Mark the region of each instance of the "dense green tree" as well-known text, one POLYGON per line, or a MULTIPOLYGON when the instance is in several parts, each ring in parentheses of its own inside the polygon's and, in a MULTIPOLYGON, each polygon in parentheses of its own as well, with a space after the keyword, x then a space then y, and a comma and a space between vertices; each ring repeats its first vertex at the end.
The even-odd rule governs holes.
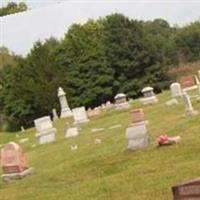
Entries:
POLYGON ((192 23, 187 26, 178 29, 174 37, 174 43, 176 50, 176 55, 180 62, 194 61, 200 59, 200 21, 195 21, 197 22, 192 23))
POLYGON ((73 106, 78 106, 82 105, 89 106, 96 106, 105 101, 113 97, 112 89, 113 75, 112 69, 108 66, 109 64, 106 58, 105 52, 104 41, 104 28, 101 23, 90 20, 86 24, 82 25, 75 24, 70 28, 63 41, 59 56, 62 64, 67 70, 66 85, 66 89, 69 99, 70 104, 73 106))
POLYGON ((59 108, 59 104, 57 96, 57 87, 62 86, 66 92, 67 98, 71 107, 81 106, 92 107, 97 106, 108 100, 113 100, 116 93, 122 92, 126 93, 129 97, 138 97, 142 88, 148 85, 153 86, 158 92, 167 87, 168 89, 170 79, 167 74, 169 67, 176 67, 179 60, 184 61, 194 61, 200 59, 200 25, 199 21, 186 26, 182 28, 178 27, 171 27, 166 20, 158 19, 146 22, 142 21, 132 20, 120 14, 113 14, 95 21, 91 20, 84 24, 73 24, 69 29, 65 36, 61 41, 51 38, 42 43, 37 41, 28 55, 24 58, 14 55, 4 48, 0 48, 0 127, 2 115, 7 124, 8 130, 16 130, 22 125, 28 127, 32 125, 34 119, 42 116, 51 114, 52 107, 59 108))
POLYGON ((23 2, 17 3, 19 4, 12 2, 9 3, 5 6, 0 8, 0 18, 1 16, 5 16, 7 15, 16 13, 26 11, 28 9, 27 5, 23 2))
POLYGON ((14 129, 18 128, 23 125, 24 127, 32 125, 34 119, 42 116, 51 114, 52 108, 58 106, 57 92, 57 88, 63 84, 63 70, 57 65, 56 56, 56 51, 59 44, 55 39, 51 38, 43 44, 41 42, 37 42, 30 53, 27 58, 22 60, 18 62, 18 66, 12 70, 8 77, 5 77, 5 79, 2 83, 2 87, 3 99, 5 103, 4 110, 7 122, 9 123, 9 129, 14 129))

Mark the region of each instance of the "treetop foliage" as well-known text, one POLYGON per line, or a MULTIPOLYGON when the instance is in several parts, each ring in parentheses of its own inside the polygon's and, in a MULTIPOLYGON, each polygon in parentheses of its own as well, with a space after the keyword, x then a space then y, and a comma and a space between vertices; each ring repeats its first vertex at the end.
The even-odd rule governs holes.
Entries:
POLYGON ((132 20, 121 14, 116 13, 97 20, 89 20, 83 25, 77 24, 73 24, 66 33, 64 38, 59 41, 54 38, 49 38, 43 43, 39 41, 35 43, 29 54, 24 59, 11 54, 5 49, 0 49, 0 56, 4 57, 4 61, 1 62, 0 81, 1 88, 0 91, 0 112, 4 119, 4 122, 8 130, 16 130, 21 126, 28 127, 33 125, 33 120, 44 115, 50 115, 53 108, 60 109, 57 94, 58 87, 63 87, 66 93, 67 99, 71 108, 79 106, 94 107, 106 102, 108 100, 113 101, 115 95, 121 92, 126 93, 128 97, 135 98, 141 95, 140 90, 146 86, 153 86, 157 93, 169 87, 170 82, 174 81, 169 76, 168 71, 176 67, 179 62, 195 61, 200 59, 200 24, 198 21, 190 24, 182 28, 178 27, 171 27, 168 22, 162 19, 156 19, 152 21, 144 21, 132 20))

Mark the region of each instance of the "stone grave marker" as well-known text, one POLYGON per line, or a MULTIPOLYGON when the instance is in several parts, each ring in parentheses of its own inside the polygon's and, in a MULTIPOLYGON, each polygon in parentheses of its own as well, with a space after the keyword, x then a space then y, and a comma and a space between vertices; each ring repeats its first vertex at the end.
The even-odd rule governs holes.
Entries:
POLYGON ((118 110, 126 110, 130 108, 130 105, 128 101, 127 102, 127 98, 125 94, 121 93, 118 94, 114 97, 115 101, 115 109, 118 110))
POLYGON ((184 89, 184 90, 188 90, 196 88, 196 86, 195 77, 192 75, 187 75, 189 76, 185 76, 181 77, 180 82, 182 86, 184 89))
POLYGON ((71 127, 73 128, 68 128, 65 133, 65 137, 67 138, 71 137, 75 137, 75 136, 79 135, 78 129, 75 127, 71 127))
POLYGON ((72 109, 73 114, 75 122, 74 120, 74 124, 78 125, 89 122, 89 118, 88 120, 87 115, 85 108, 86 107, 80 107, 72 109))
POLYGON ((53 119, 53 121, 56 121, 58 119, 58 115, 56 109, 54 109, 56 108, 52 109, 53 119))
POLYGON ((186 92, 183 92, 183 100, 185 108, 185 115, 190 117, 193 116, 197 115, 198 113, 198 111, 195 111, 193 108, 190 97, 186 92))
POLYGON ((141 101, 144 105, 149 104, 154 104, 158 102, 158 100, 153 91, 153 88, 151 87, 146 87, 144 88, 143 88, 141 92, 143 93, 143 98, 141 98, 141 101))
POLYGON ((36 132, 36 138, 38 139, 39 143, 39 144, 43 144, 48 143, 55 141, 55 135, 57 131, 56 128, 53 127, 53 124, 50 118, 50 116, 47 116, 34 120, 34 122, 37 134, 36 132))
POLYGON ((177 185, 172 187, 173 199, 176 200, 199 200, 200 198, 200 178, 199 178, 192 180, 188 182, 186 182, 182 184, 177 185))
POLYGON ((101 110, 98 108, 94 108, 96 109, 88 109, 87 114, 88 117, 91 118, 97 117, 101 114, 101 110))
POLYGON ((61 110, 60 118, 62 118, 71 117, 72 115, 72 113, 69 107, 66 97, 66 95, 62 87, 59 87, 58 90, 58 97, 60 102, 61 110))
POLYGON ((131 122, 134 123, 144 121, 144 114, 143 109, 134 109, 130 111, 131 117, 131 122))
POLYGON ((30 174, 31 174, 33 169, 28 167, 22 148, 16 143, 12 142, 11 142, 7 144, 1 150, 1 160, 3 172, 2 178, 4 181, 8 181, 22 178, 30 174))
POLYGON ((131 123, 129 127, 127 127, 125 137, 127 140, 127 149, 130 150, 135 150, 142 149, 148 147, 149 143, 149 138, 147 132, 146 126, 146 122, 144 120, 144 114, 142 109, 135 109, 134 112, 132 110, 131 115, 131 123))
POLYGON ((182 97, 182 89, 180 83, 176 83, 178 82, 174 83, 173 82, 170 86, 170 89, 172 98, 181 97, 182 97))

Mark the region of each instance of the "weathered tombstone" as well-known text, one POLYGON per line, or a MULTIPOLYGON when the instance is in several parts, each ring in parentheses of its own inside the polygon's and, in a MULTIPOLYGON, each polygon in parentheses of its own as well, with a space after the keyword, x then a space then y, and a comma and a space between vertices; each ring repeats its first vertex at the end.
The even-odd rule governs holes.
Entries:
POLYGON ((129 150, 133 150, 142 149, 148 147, 149 143, 149 138, 147 133, 146 124, 144 120, 144 114, 141 108, 137 110, 131 112, 131 122, 130 126, 126 129, 126 133, 125 136, 127 140, 127 149, 129 150))
POLYGON ((173 83, 170 85, 170 89, 172 98, 181 97, 182 97, 182 91, 180 83, 173 83))
POLYGON ((113 105, 110 101, 107 101, 105 105, 106 107, 106 109, 110 109, 114 106, 113 105))
POLYGON ((54 129, 52 122, 50 118, 50 116, 47 116, 34 120, 35 128, 36 126, 36 132, 37 130, 36 136, 39 142, 39 144, 43 144, 48 143, 55 141, 55 134, 57 131, 55 127, 54 129))
POLYGON ((25 130, 23 126, 21 126, 21 132, 24 132, 25 130))
POLYGON ((17 143, 11 142, 7 144, 6 144, 2 150, 1 148, 1 160, 3 172, 2 179, 5 181, 10 181, 16 179, 20 179, 30 174, 31 174, 33 169, 28 167, 22 148, 17 144, 17 143))
POLYGON ((192 75, 187 75, 189 76, 185 76, 181 77, 180 81, 183 88, 188 88, 192 87, 196 85, 194 76, 192 75))
POLYGON ((183 92, 183 100, 185 108, 185 112, 186 116, 193 116, 198 114, 198 112, 194 110, 189 96, 186 92, 183 92))
POLYGON ((134 109, 130 111, 131 117, 131 122, 134 123, 144 121, 144 114, 143 109, 134 109))
POLYGON ((75 136, 79 135, 78 129, 75 127, 71 127, 73 128, 68 128, 65 133, 65 137, 67 138, 71 137, 75 137, 75 136))
POLYGON ((56 121, 58 118, 57 112, 55 108, 53 110, 52 108, 53 120, 54 121, 56 121))
POLYGON ((128 101, 127 102, 127 98, 125 94, 121 93, 118 94, 114 97, 115 101, 115 109, 118 110, 125 110, 130 108, 130 105, 128 101))
POLYGON ((58 90, 58 96, 60 103, 61 109, 61 113, 60 118, 62 118, 71 117, 72 115, 72 113, 68 105, 67 98, 66 100, 66 95, 63 89, 61 88, 63 87, 59 87, 58 90))
POLYGON ((144 105, 149 104, 154 104, 158 102, 158 100, 153 91, 153 88, 151 87, 146 87, 144 88, 143 88, 141 92, 143 93, 143 98, 141 98, 141 101, 144 105))
POLYGON ((73 114, 75 122, 74 120, 74 124, 80 125, 81 124, 89 122, 89 119, 87 117, 86 110, 85 112, 85 107, 80 107, 72 109, 73 114))
POLYGON ((87 114, 88 117, 90 118, 97 117, 101 114, 101 110, 98 108, 94 109, 88 109, 87 114))
POLYGON ((174 200, 199 200, 200 198, 200 178, 195 179, 188 182, 186 182, 182 184, 177 185, 172 187, 173 199, 174 200))

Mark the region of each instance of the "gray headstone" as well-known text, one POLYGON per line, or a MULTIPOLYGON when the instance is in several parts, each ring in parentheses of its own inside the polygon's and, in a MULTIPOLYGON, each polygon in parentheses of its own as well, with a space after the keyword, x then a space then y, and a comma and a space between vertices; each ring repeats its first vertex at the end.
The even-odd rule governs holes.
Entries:
POLYGON ((55 134, 57 131, 53 126, 53 124, 50 118, 50 116, 47 116, 34 120, 35 127, 37 132, 36 135, 37 138, 39 142, 39 144, 43 144, 55 141, 55 134))
POLYGON ((142 149, 148 147, 149 143, 149 139, 146 128, 146 124, 144 123, 136 123, 126 129, 126 136, 125 136, 127 140, 128 144, 127 145, 127 149, 132 150, 142 149))

